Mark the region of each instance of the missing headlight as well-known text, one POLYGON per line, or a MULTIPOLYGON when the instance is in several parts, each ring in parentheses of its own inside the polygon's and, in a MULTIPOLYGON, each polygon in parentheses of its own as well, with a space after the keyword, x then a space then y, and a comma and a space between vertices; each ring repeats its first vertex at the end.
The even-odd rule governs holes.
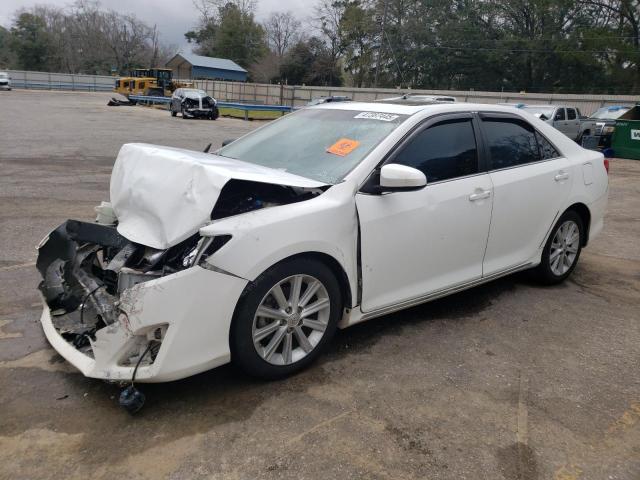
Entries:
POLYGON ((183 266, 187 268, 196 265, 202 265, 208 257, 212 255, 221 248, 231 239, 232 235, 220 235, 212 237, 202 237, 194 249, 193 249, 183 258, 183 266))

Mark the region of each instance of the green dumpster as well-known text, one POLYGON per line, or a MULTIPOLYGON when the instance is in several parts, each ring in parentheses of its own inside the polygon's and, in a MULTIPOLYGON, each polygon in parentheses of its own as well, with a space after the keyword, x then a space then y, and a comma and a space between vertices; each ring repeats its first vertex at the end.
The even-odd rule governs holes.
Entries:
POLYGON ((615 129, 613 133, 611 146, 613 147, 615 157, 640 160, 640 104, 632 108, 616 120, 615 129))

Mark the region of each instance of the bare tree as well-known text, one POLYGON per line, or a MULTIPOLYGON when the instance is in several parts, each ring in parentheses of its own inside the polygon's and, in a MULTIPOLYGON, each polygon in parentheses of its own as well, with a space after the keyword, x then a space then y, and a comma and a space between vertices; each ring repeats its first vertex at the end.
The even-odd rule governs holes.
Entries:
POLYGON ((282 58, 292 45, 300 39, 300 31, 301 23, 296 18, 291 11, 285 12, 273 12, 263 25, 267 35, 267 39, 269 47, 275 54, 278 58, 282 58))

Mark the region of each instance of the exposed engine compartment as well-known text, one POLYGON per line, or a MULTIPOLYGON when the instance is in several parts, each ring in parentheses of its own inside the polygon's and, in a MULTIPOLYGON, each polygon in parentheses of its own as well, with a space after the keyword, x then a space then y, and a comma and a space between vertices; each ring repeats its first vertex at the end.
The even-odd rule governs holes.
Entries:
MULTIPOLYGON (((40 246, 36 266, 43 278, 39 287, 51 311, 53 325, 61 336, 79 350, 91 357, 91 344, 97 331, 119 321, 119 302, 121 293, 137 284, 169 275, 198 264, 207 269, 206 258, 216 252, 231 239, 231 234, 212 237, 202 237, 197 233, 166 249, 157 249, 130 241, 118 232, 116 217, 100 213, 105 207, 110 210, 110 204, 104 204, 96 209, 99 213, 97 223, 68 220, 50 233, 40 246)), ((224 186, 211 214, 211 221, 264 208, 308 200, 322 193, 324 188, 303 188, 240 180, 231 180, 224 186)), ((152 349, 148 360, 152 362, 159 348, 162 332, 153 335, 150 341, 157 341, 157 349, 152 349)), ((147 345, 140 342, 133 353, 133 361, 147 345)))
POLYGON ((321 194, 327 188, 305 188, 242 180, 230 179, 221 190, 220 196, 211 213, 211 219, 215 220, 264 208, 289 204, 311 199, 321 194))

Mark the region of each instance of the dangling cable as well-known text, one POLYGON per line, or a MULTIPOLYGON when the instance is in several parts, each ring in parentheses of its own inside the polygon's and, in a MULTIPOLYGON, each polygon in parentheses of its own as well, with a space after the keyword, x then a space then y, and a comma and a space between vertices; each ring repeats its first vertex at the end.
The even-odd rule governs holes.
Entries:
POLYGON ((80 316, 80 323, 84 325, 83 316, 84 308, 87 300, 100 288, 105 286, 105 284, 103 284, 95 288, 86 295, 81 303, 80 316))
POLYGON ((143 359, 146 355, 151 349, 153 344, 154 343, 150 342, 149 343, 147 347, 138 360, 134 369, 131 381, 131 386, 134 386, 135 379, 137 371, 143 359))

